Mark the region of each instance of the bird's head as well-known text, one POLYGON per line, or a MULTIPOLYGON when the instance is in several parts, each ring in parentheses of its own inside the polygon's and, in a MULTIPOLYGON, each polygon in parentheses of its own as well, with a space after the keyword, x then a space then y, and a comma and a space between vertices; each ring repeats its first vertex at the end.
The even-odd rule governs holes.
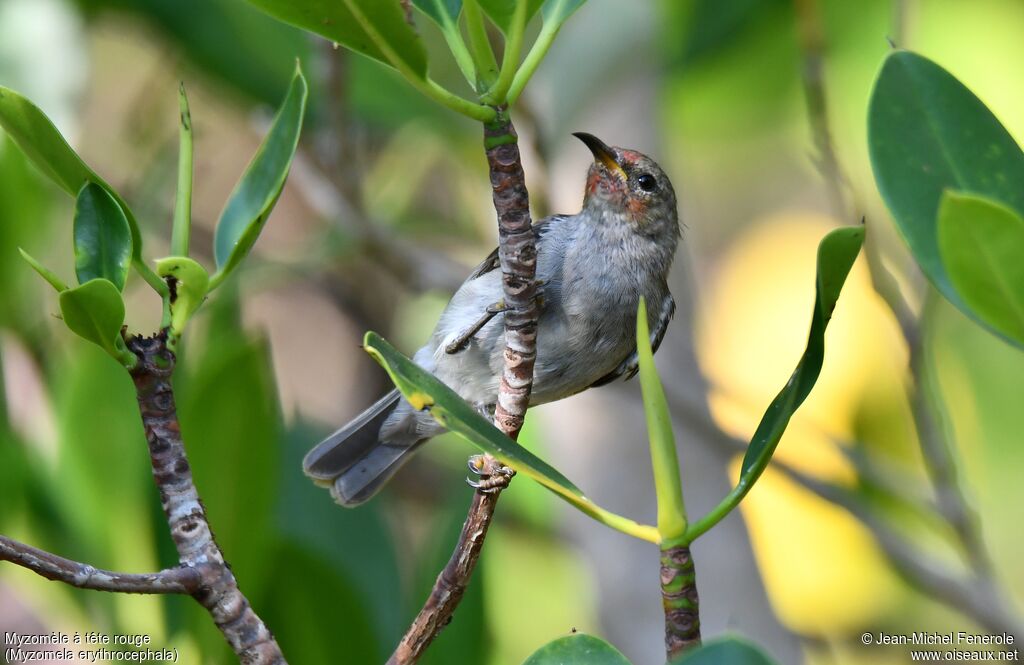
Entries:
POLYGON ((664 230, 678 232, 676 196, 671 183, 661 168, 650 158, 636 151, 609 146, 592 134, 578 132, 573 135, 580 139, 594 155, 594 161, 588 172, 584 202, 584 210, 606 214, 610 213, 619 219, 624 219, 642 233, 653 233, 664 230))

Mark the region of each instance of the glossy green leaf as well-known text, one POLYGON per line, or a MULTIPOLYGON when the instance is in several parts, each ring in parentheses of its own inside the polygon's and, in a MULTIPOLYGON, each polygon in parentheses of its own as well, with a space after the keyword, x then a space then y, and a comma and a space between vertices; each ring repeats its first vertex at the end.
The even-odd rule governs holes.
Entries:
POLYGON ((56 290, 60 292, 68 289, 67 285, 53 272, 44 266, 22 249, 19 248, 19 252, 24 260, 45 280, 56 290))
POLYGON ((457 22, 462 8, 462 0, 413 0, 413 5, 433 20, 443 28, 457 22))
MULTIPOLYGON (((502 32, 507 33, 511 26, 512 20, 518 0, 476 0, 487 15, 502 32)), ((527 16, 527 20, 534 15, 541 6, 544 0, 522 0, 528 3, 527 16)))
POLYGON ((364 339, 364 349, 385 368, 394 383, 409 403, 418 409, 427 408, 437 421, 483 451, 492 455, 513 469, 532 478, 586 514, 607 525, 629 534, 655 543, 660 542, 656 529, 605 511, 583 495, 582 491, 560 473, 501 432, 451 389, 407 358, 376 333, 368 332, 364 339))
POLYGON ((90 182, 85 185, 78 194, 75 207, 73 230, 76 273, 80 284, 99 278, 109 280, 121 291, 123 291, 132 256, 131 234, 127 219, 117 201, 100 185, 90 182))
POLYGON ((174 283, 170 305, 172 317, 171 328, 176 335, 180 335, 188 321, 203 302, 208 291, 209 275, 203 266, 188 257, 175 256, 159 260, 156 264, 157 274, 162 278, 174 277, 174 283))
POLYGON ((940 66, 914 53, 898 50, 887 57, 872 94, 868 118, 870 155, 877 185, 902 234, 923 271, 944 296, 967 313, 971 313, 953 286, 940 258, 936 225, 940 198, 944 190, 951 189, 982 195, 1001 202, 1020 214, 1024 214, 1024 154, 1000 122, 972 92, 940 66))
POLYGON ((1024 346, 1024 233, 1024 219, 1006 206, 983 197, 948 191, 943 196, 938 213, 938 233, 940 253, 951 282, 964 302, 981 321, 1018 344, 1024 346))
POLYGON ((522 665, 630 665, 630 661, 614 647, 602 639, 581 633, 571 635, 556 639, 543 646, 535 652, 522 665))
POLYGON ((72 196, 77 196, 84 186, 90 182, 98 184, 118 203, 128 223, 131 235, 132 258, 141 259, 142 242, 136 221, 124 200, 79 158, 47 116, 31 102, 14 91, 0 85, 0 124, 20 148, 41 171, 72 196))
POLYGON ((286 97, 278 111, 271 128, 250 164, 232 193, 220 218, 215 233, 214 248, 218 271, 211 280, 210 289, 215 288, 245 258, 260 234, 284 186, 299 139, 307 100, 307 86, 301 70, 297 68, 286 97))
POLYGON ((654 364, 653 353, 651 346, 646 302, 642 297, 637 314, 636 333, 639 373, 646 419, 657 501, 657 526, 664 544, 671 544, 683 537, 687 524, 676 445, 672 427, 671 417, 664 391, 654 364))
POLYGON ((768 407, 752 438, 744 457, 737 485, 709 514, 690 525, 685 538, 691 542, 720 521, 741 501, 766 468, 787 427, 792 416, 810 392, 818 378, 823 364, 825 344, 825 332, 848 274, 860 251, 864 237, 864 227, 844 227, 832 231, 820 242, 817 254, 816 295, 806 349, 789 380, 768 407))
POLYGON ((322 36, 348 48, 393 66, 389 54, 376 43, 371 33, 375 33, 398 62, 398 67, 421 79, 426 77, 427 61, 422 42, 414 27, 407 23, 401 3, 376 0, 247 0, 252 4, 278 19, 322 36))
POLYGON ((62 291, 59 296, 59 303, 63 319, 68 328, 81 337, 100 346, 109 354, 123 364, 132 365, 135 357, 127 349, 121 336, 121 329, 124 321, 125 309, 120 292, 113 283, 105 279, 94 279, 75 288, 62 291))
POLYGON ((670 665, 775 665, 775 661, 757 646, 745 639, 732 636, 728 636, 709 641, 673 660, 670 665))
POLYGON ((562 23, 566 20, 578 9, 583 5, 586 0, 545 0, 541 8, 542 15, 545 23, 554 23, 558 24, 562 23))

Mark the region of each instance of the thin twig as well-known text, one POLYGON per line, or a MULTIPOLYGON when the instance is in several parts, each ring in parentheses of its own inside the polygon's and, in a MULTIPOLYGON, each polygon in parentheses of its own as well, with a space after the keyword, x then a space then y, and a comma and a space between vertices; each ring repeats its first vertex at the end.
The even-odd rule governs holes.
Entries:
MULTIPOLYGON (((416 662, 423 652, 449 622, 467 587, 480 555, 486 534, 491 522, 499 493, 476 491, 473 497, 467 517, 452 555, 438 576, 426 602, 388 661, 388 665, 403 665, 416 662)), ((491 457, 487 457, 482 461, 490 466, 483 470, 482 477, 486 478, 499 474, 498 463, 491 457)))
MULTIPOLYGON (((499 232, 499 258, 503 274, 504 301, 508 309, 503 313, 506 339, 504 368, 500 381, 495 414, 495 425, 510 437, 516 438, 522 426, 532 387, 538 313, 535 276, 536 248, 529 207, 529 199, 518 146, 518 137, 505 108, 498 108, 496 121, 485 124, 484 141, 499 232)), ((389 665, 408 665, 416 662, 441 629, 449 623, 474 570, 501 490, 507 485, 509 479, 495 458, 485 454, 480 463, 481 474, 488 489, 477 491, 473 498, 464 527, 451 559, 437 579, 429 597, 389 661, 389 665)))
POLYGON ((283 665, 285 661, 278 644, 238 587, 237 582, 213 536, 195 485, 182 441, 171 382, 175 361, 174 355, 167 347, 166 331, 149 338, 133 337, 128 339, 128 348, 140 358, 132 374, 150 454, 154 479, 158 489, 162 506, 182 566, 194 568, 202 573, 201 585, 193 596, 208 612, 241 662, 246 665, 265 664, 283 665))
POLYGON ((199 588, 201 576, 197 568, 179 566, 154 573, 137 574, 116 572, 96 568, 90 565, 65 558, 0 535, 0 560, 8 561, 30 570, 47 579, 62 582, 78 588, 112 592, 147 594, 192 594, 199 588))

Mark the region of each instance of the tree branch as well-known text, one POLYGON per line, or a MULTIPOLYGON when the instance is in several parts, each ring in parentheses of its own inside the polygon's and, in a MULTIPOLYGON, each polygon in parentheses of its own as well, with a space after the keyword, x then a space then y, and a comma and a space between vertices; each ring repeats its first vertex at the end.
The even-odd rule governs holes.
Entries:
MULTIPOLYGON (((529 200, 518 144, 518 137, 505 107, 498 107, 496 120, 484 125, 484 144, 488 162, 494 205, 498 220, 500 262, 503 274, 504 300, 508 308, 504 313, 506 345, 495 413, 495 425, 513 439, 517 437, 523 423, 532 387, 539 311, 536 298, 536 247, 529 207, 529 200)), ((426 603, 388 661, 389 665, 407 665, 415 663, 444 626, 449 623, 475 568, 500 492, 510 481, 499 462, 485 454, 478 465, 483 480, 470 505, 466 521, 452 557, 439 576, 426 603)))
POLYGON ((8 561, 32 571, 47 579, 62 582, 78 588, 112 592, 147 594, 192 594, 199 588, 201 575, 197 568, 179 566, 154 573, 136 574, 115 572, 96 568, 90 565, 65 558, 0 535, 0 560, 8 561))
POLYGON ((285 660, 274 638, 239 589, 236 580, 212 534, 204 509, 195 486, 181 437, 171 381, 175 360, 174 354, 166 347, 166 331, 149 338, 135 337, 128 339, 128 348, 137 355, 140 361, 132 373, 150 454, 154 478, 182 567, 194 568, 201 576, 201 583, 192 595, 207 610, 241 662, 246 665, 283 665, 285 660))
POLYGON ((699 609, 699 600, 696 586, 694 562, 689 546, 680 545, 662 549, 660 561, 660 578, 665 619, 665 641, 667 657, 669 661, 686 651, 701 644, 699 609))

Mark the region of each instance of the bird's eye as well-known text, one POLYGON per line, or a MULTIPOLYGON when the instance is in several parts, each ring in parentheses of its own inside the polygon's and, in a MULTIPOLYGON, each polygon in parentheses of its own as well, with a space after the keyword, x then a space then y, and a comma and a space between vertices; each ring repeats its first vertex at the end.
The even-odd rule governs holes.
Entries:
POLYGON ((642 174, 637 179, 637 183, 641 190, 647 192, 651 192, 655 190, 657 185, 656 180, 651 174, 642 174))

